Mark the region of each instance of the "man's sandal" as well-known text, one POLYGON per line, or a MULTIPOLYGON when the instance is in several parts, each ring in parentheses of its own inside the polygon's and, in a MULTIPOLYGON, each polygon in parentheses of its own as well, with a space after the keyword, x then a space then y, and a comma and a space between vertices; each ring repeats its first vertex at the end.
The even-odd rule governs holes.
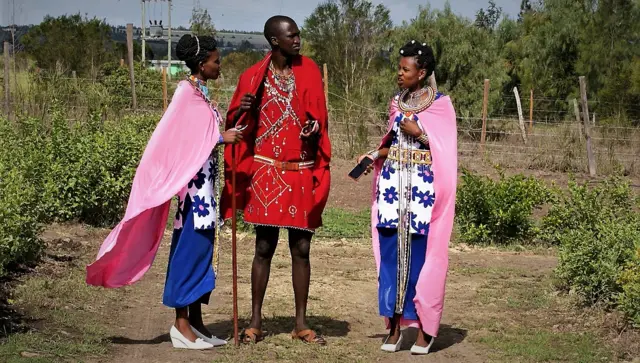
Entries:
POLYGON ((253 328, 248 328, 243 331, 242 336, 242 343, 246 344, 253 343, 257 343, 263 340, 264 340, 264 334, 261 330, 253 328))
POLYGON ((317 335, 312 329, 307 329, 296 333, 295 329, 292 333, 292 339, 296 340, 300 340, 306 343, 322 345, 327 345, 326 341, 321 336, 317 335))

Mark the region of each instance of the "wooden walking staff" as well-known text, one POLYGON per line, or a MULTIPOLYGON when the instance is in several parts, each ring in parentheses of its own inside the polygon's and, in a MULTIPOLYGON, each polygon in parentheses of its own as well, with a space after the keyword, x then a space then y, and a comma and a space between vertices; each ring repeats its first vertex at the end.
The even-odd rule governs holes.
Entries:
POLYGON ((232 217, 232 279, 233 291, 232 295, 233 305, 233 314, 234 336, 234 342, 236 346, 239 346, 238 312, 237 293, 237 245, 236 234, 237 230, 236 199, 236 171, 237 167, 236 162, 236 146, 234 143, 232 146, 232 217))

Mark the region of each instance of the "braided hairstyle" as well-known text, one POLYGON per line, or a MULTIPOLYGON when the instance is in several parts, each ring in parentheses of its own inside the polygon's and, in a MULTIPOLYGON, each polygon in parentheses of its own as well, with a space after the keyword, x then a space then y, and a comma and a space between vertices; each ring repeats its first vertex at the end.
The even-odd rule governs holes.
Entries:
POLYGON ((195 74, 199 72, 198 66, 209 58, 211 52, 215 51, 217 48, 217 41, 211 36, 194 36, 187 34, 182 37, 179 41, 176 48, 176 54, 179 60, 184 61, 193 74, 195 74))
POLYGON ((435 70, 435 64, 436 66, 435 57, 432 48, 425 43, 420 43, 414 40, 412 40, 402 47, 399 52, 402 57, 414 57, 419 70, 423 68, 426 72, 426 76, 425 79, 429 77, 435 70))

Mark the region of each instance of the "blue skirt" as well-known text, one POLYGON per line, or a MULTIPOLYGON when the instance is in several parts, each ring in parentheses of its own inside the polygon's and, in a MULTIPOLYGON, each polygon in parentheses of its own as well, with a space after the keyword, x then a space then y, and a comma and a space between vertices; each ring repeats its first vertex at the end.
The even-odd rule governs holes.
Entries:
POLYGON ((163 305, 174 308, 182 308, 197 302, 208 304, 210 295, 215 286, 215 277, 212 265, 215 229, 198 230, 194 229, 193 213, 190 205, 184 205, 187 211, 184 225, 182 229, 174 229, 173 233, 163 298, 163 305))
MULTIPOLYGON (((386 228, 378 227, 381 259, 379 278, 379 311, 381 316, 391 318, 395 315, 398 286, 397 278, 398 274, 398 245, 397 240, 398 236, 397 229, 393 228, 386 228)), ((402 311, 402 318, 410 320, 418 320, 418 318, 413 300, 416 294, 416 286, 422 267, 425 263, 427 243, 427 236, 423 235, 413 234, 411 242, 411 253, 409 267, 408 281, 406 295, 402 311)))

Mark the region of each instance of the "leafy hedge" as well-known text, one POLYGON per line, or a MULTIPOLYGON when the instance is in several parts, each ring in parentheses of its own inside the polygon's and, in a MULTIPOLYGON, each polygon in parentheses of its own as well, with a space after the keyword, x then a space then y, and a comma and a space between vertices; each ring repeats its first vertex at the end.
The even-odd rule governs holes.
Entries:
POLYGON ((521 175, 506 177, 503 173, 495 180, 463 170, 462 181, 457 192, 456 209, 456 220, 461 241, 472 244, 506 244, 532 241, 538 234, 538 229, 532 218, 533 211, 540 208, 544 204, 551 200, 551 192, 544 184, 534 178, 521 175))
POLYGON ((118 221, 123 213, 139 158, 158 119, 158 115, 136 116, 127 117, 119 121, 104 121, 97 115, 71 123, 62 111, 62 106, 55 104, 49 120, 25 118, 12 122, 0 118, 0 222, 0 276, 4 275, 11 266, 34 260, 40 251, 41 245, 38 236, 44 223, 77 221, 97 226, 106 226, 118 221))
POLYGON ((625 313, 633 324, 640 327, 640 219, 638 198, 633 195, 628 181, 614 177, 594 187, 570 181, 566 190, 546 187, 541 181, 521 175, 506 177, 502 175, 496 180, 464 171, 458 193, 456 221, 461 241, 473 244, 495 244, 502 245, 516 243, 558 245, 559 263, 555 272, 558 288, 575 295, 585 304, 616 308, 625 313), (533 210, 545 208, 549 209, 539 221, 534 217, 533 210))
POLYGON ((544 235, 550 242, 559 244, 559 262, 556 273, 558 287, 575 294, 585 303, 590 305, 595 304, 618 308, 628 316, 633 324, 640 327, 640 214, 628 181, 617 178, 613 178, 590 189, 587 184, 580 185, 571 181, 567 190, 561 193, 557 201, 550 209, 548 214, 543 220, 544 235))

